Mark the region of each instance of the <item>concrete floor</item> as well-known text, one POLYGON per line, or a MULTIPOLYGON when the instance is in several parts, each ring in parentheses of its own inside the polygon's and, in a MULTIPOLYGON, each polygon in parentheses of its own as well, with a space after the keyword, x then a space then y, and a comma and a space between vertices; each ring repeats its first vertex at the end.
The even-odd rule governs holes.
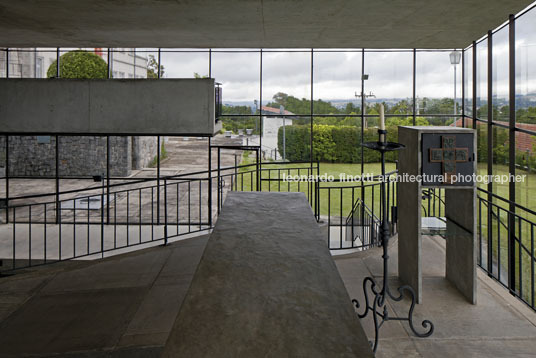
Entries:
MULTIPOLYGON (((423 332, 421 322, 425 319, 431 320, 435 326, 435 331, 430 338, 417 338, 412 335, 406 322, 389 321, 381 328, 377 357, 533 357, 536 353, 536 313, 512 296, 501 286, 478 269, 478 305, 469 304, 464 298, 445 278, 445 240, 438 236, 423 236, 423 303, 416 306, 414 313, 415 328, 423 332)), ((375 248, 367 251, 345 256, 336 256, 335 260, 350 296, 364 303, 362 284, 363 278, 367 276, 381 277, 382 273, 381 248, 375 248)), ((390 249, 390 289, 395 293, 400 284, 397 277, 397 247, 395 242, 390 249)), ((393 304, 388 300, 389 309, 398 317, 402 317, 409 310, 409 299, 402 302, 393 304)), ((374 334, 372 318, 370 314, 361 321, 369 338, 373 340, 374 334)))
POLYGON ((159 357, 166 341, 204 249, 208 236, 203 236, 178 242, 164 247, 157 247, 97 261, 71 261, 31 270, 8 277, 0 278, 0 357, 18 357, 22 355, 50 356, 55 354, 90 357, 159 357))
MULTIPOLYGON (((164 247, 157 247, 96 261, 71 261, 33 269, 0 280, 0 357, 14 357, 29 354, 48 356, 56 354, 90 357, 148 357, 160 355, 205 245, 208 236, 180 241, 164 247)), ((380 332, 380 340, 377 357, 533 357, 536 350, 536 314, 479 270, 478 305, 470 305, 444 278, 444 246, 441 238, 428 236, 423 239, 424 256, 423 303, 415 307, 415 322, 418 329, 422 319, 430 319, 435 325, 434 335, 424 339, 412 337, 405 322, 386 321, 380 332)), ((350 296, 362 300, 362 280, 367 275, 381 275, 381 253, 379 248, 334 258, 350 296)), ((391 287, 396 288, 396 241, 391 249, 391 287)), ((372 321, 369 316, 361 321, 369 338, 373 337, 372 321)), ((408 302, 391 305, 396 315, 407 311, 408 302)))

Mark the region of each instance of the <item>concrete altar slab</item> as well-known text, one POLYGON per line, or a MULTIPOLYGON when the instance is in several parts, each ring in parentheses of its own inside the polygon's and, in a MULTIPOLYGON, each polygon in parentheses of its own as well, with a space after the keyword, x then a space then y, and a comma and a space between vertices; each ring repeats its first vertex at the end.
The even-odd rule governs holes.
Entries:
POLYGON ((230 192, 227 197, 222 213, 211 236, 166 345, 163 357, 280 357, 289 356, 312 357, 372 357, 371 349, 339 274, 304 194, 292 193, 230 192))

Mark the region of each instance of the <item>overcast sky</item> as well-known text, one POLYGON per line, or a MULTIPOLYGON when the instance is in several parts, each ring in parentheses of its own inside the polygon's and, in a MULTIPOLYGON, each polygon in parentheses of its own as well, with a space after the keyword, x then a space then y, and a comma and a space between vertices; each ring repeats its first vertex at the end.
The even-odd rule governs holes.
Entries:
MULTIPOLYGON (((362 55, 360 50, 353 52, 324 52, 317 50, 313 56, 314 99, 333 100, 356 100, 355 93, 361 91, 361 77, 362 55)), ((302 52, 273 52, 266 50, 263 54, 262 89, 263 103, 269 102, 274 94, 281 91, 299 98, 311 98, 311 54, 309 49, 302 52)), ((238 52, 232 53, 212 50, 212 76, 223 85, 224 101, 248 101, 259 100, 260 92, 260 52, 238 52)), ((412 62, 413 54, 409 52, 365 52, 365 72, 370 77, 365 83, 365 93, 371 92, 378 98, 412 98, 412 62)), ((418 97, 453 98, 454 86, 454 70, 449 59, 449 51, 440 52, 418 51, 416 65, 416 93, 418 97)), ((516 89, 518 94, 536 93, 536 10, 532 10, 516 20, 516 89)), ((204 76, 209 74, 209 53, 172 53, 162 52, 162 63, 165 68, 165 77, 193 77, 194 71, 204 76)), ((493 57, 494 95, 506 98, 508 94, 508 28, 506 27, 493 35, 493 57)), ((478 88, 479 95, 486 96, 487 86, 487 44, 485 40, 478 45, 477 75, 480 84, 478 88)), ((457 69, 457 98, 461 97, 461 65, 457 69)), ((466 62, 471 65, 472 51, 468 51, 466 62)), ((471 79, 471 69, 467 68, 467 79, 471 79)))
MULTIPOLYGON (((315 52, 313 58, 314 98, 326 100, 338 99, 347 100, 356 100, 354 92, 360 92, 361 62, 361 52, 315 52)), ((275 93, 280 91, 299 98, 310 98, 311 56, 310 52, 264 52, 262 80, 263 103, 270 101, 275 93)), ((253 52, 219 52, 215 50, 212 53, 212 76, 224 85, 224 101, 248 101, 259 100, 260 92, 260 54, 253 52)), ((365 83, 365 93, 372 93, 378 98, 405 98, 412 97, 412 52, 365 52, 365 72, 370 77, 365 83)), ((453 97, 454 87, 454 71, 448 52, 417 52, 417 87, 416 92, 418 97, 453 97)), ((203 75, 208 75, 209 59, 208 53, 172 53, 162 52, 161 56, 167 78, 193 77, 194 72, 203 75)), ((517 81, 518 92, 524 94, 536 91, 536 42, 529 38, 516 40, 517 54, 517 81)), ((494 87, 498 97, 506 97, 508 92, 508 53, 507 32, 501 31, 494 36, 494 87)), ((480 93, 485 96, 486 86, 485 82, 486 74, 487 48, 484 42, 479 48, 479 78, 483 79, 480 93)), ((457 66, 457 97, 461 98, 461 66, 457 66)))

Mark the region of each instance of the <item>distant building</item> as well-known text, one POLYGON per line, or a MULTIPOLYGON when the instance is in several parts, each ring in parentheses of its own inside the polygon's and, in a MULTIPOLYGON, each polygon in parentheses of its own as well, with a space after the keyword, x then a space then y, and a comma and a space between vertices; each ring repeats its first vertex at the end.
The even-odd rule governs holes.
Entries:
POLYGON ((262 123, 262 131, 263 135, 262 140, 262 149, 265 154, 265 157, 277 160, 282 159, 284 153, 280 153, 278 149, 278 132, 280 127, 292 125, 294 121, 290 118, 285 118, 286 115, 295 115, 292 112, 275 108, 265 106, 261 106, 261 115, 272 115, 276 114, 281 116, 276 117, 272 116, 264 116, 262 123))

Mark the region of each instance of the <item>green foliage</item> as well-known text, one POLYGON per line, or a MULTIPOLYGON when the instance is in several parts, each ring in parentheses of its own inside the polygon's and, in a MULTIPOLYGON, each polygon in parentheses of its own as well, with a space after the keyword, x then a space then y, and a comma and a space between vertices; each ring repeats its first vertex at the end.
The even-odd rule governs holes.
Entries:
POLYGON ((154 55, 150 54, 148 55, 147 74, 147 78, 151 78, 155 79, 158 78, 158 69, 160 66, 160 77, 163 77, 165 71, 164 70, 164 66, 162 65, 159 66, 159 64, 154 55))
MULTIPOLYGON (((278 108, 282 105, 287 110, 295 114, 307 114, 311 112, 311 101, 304 98, 300 99, 282 92, 278 92, 273 96, 272 101, 265 106, 274 108, 278 108)), ((359 112, 359 108, 355 107, 352 103, 348 103, 344 112, 338 109, 329 102, 325 102, 320 99, 313 101, 314 111, 315 113, 330 114, 347 114, 353 112, 359 112)))
MULTIPOLYGON (((310 131, 309 126, 303 125, 291 125, 285 127, 285 136, 286 142, 285 144, 286 160, 292 162, 309 160, 310 156, 310 131)), ((283 127, 280 127, 278 133, 278 151, 282 156, 284 152, 283 147, 283 127)))
MULTIPOLYGON (((314 125, 313 128, 314 135, 313 140, 313 159, 321 162, 340 163, 360 163, 362 154, 361 145, 361 127, 351 126, 314 125)), ((286 160, 291 161, 306 161, 310 160, 310 126, 306 125, 291 125, 285 127, 285 134, 286 160)), ((363 161, 367 163, 379 162, 379 153, 368 149, 363 149, 363 161)), ((378 136, 376 128, 364 129, 364 141, 378 141, 378 136)), ((388 141, 397 141, 397 129, 394 125, 388 128, 388 141)), ((278 151, 282 156, 283 150, 283 127, 280 127, 278 133, 278 151)), ((386 161, 393 161, 397 159, 397 152, 391 152, 386 154, 386 161)))
MULTIPOLYGON (((251 116, 251 117, 238 116, 236 117, 222 117, 222 129, 225 131, 231 131, 237 135, 239 129, 253 129, 253 134, 260 134, 260 130, 259 121, 258 117, 251 116)), ((237 106, 224 105, 222 108, 222 114, 227 115, 251 115, 252 111, 251 107, 247 106, 237 106)))
MULTIPOLYGON (((160 158, 160 162, 161 162, 169 156, 165 147, 165 142, 162 142, 161 145, 160 158)), ((158 162, 158 155, 157 155, 149 162, 148 167, 152 168, 157 166, 158 162)))
MULTIPOLYGON (((90 52, 80 50, 76 50, 66 53, 60 57, 60 74, 61 78, 80 79, 102 79, 107 78, 107 63, 99 56, 90 52)), ((57 77, 57 61, 54 61, 47 70, 47 77, 52 78, 57 77)))

